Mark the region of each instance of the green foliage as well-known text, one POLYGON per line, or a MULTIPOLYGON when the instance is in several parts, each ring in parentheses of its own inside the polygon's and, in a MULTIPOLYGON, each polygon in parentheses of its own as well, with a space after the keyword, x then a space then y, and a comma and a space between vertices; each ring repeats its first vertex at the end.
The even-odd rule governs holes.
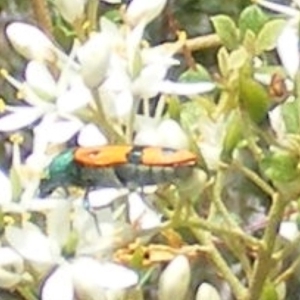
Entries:
POLYGON ((262 168, 267 177, 272 180, 284 183, 285 182, 289 182, 293 180, 300 175, 299 171, 298 166, 299 157, 291 155, 289 152, 278 150, 276 152, 270 153, 262 160, 261 165, 262 168))

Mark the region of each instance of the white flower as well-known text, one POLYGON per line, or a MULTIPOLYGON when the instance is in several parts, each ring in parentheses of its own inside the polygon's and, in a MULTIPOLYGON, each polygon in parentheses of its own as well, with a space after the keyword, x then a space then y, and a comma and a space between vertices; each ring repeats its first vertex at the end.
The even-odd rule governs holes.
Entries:
POLYGON ((128 21, 131 26, 135 26, 142 23, 146 25, 152 21, 154 19, 161 13, 165 6, 167 2, 166 0, 155 0, 149 1, 137 0, 133 0, 129 5, 126 12, 126 17, 128 21))
POLYGON ((167 147, 175 149, 184 149, 188 148, 188 139, 186 135, 183 130, 178 123, 173 120, 169 119, 161 121, 158 125, 145 122, 145 117, 139 126, 140 130, 138 131, 134 140, 134 144, 141 145, 149 145, 156 146, 167 147))
POLYGON ((191 273, 190 266, 188 260, 185 256, 180 255, 174 258, 169 264, 163 272, 159 280, 159 285, 158 292, 159 300, 168 300, 173 299, 180 300, 184 300, 189 287, 191 277, 191 273))
POLYGON ((55 300, 59 299, 64 295, 64 300, 72 300, 74 294, 78 295, 81 299, 106 299, 106 292, 112 290, 118 291, 135 286, 138 282, 138 277, 135 272, 123 266, 108 262, 101 263, 92 258, 82 257, 69 264, 64 264, 51 274, 44 284, 41 293, 41 300, 55 300))
POLYGON ((54 3, 58 9, 60 13, 65 20, 70 23, 74 23, 77 20, 83 19, 84 15, 84 11, 86 2, 86 0, 55 0, 54 3))

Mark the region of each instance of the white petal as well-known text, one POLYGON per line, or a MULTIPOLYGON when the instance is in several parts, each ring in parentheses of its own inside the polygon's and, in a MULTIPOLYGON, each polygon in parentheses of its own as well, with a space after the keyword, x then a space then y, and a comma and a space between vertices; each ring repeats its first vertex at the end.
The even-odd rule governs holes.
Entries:
POLYGON ((170 300, 168 299, 184 300, 189 287, 191 275, 190 266, 188 260, 185 256, 180 255, 173 259, 163 272, 160 278, 159 283, 159 288, 158 292, 160 300, 170 300))
POLYGON ((109 90, 103 90, 105 89, 101 90, 101 99, 104 110, 107 115, 113 118, 126 118, 130 113, 132 109, 134 100, 130 90, 125 89, 121 91, 116 92, 109 90))
POLYGON ((75 84, 71 86, 71 88, 66 91, 59 96, 56 103, 58 108, 59 112, 64 113, 70 113, 79 109, 85 106, 89 103, 91 103, 92 99, 93 99, 89 89, 85 86, 79 82, 77 82, 75 86, 75 84))
POLYGON ((128 192, 124 189, 108 188, 104 188, 96 190, 90 192, 88 196, 90 207, 104 207, 109 205, 117 199, 125 195, 128 192))
POLYGON ((128 196, 129 208, 129 218, 131 223, 134 224, 138 224, 138 227, 144 230, 156 228, 161 225, 161 217, 158 213, 151 209, 150 208, 145 202, 146 201, 141 198, 139 194, 135 193, 131 193, 129 197, 128 196))
POLYGON ((141 73, 139 77, 135 80, 132 86, 132 92, 134 96, 138 99, 138 98, 142 98, 146 99, 149 98, 154 97, 159 93, 161 84, 164 78, 165 77, 169 66, 168 66, 161 64, 153 64, 155 65, 150 65, 144 68, 141 73))
POLYGON ((104 2, 112 4, 118 4, 122 2, 122 0, 101 0, 104 2))
POLYGON ((57 263, 59 256, 59 250, 57 246, 52 242, 35 226, 32 224, 28 223, 24 225, 24 228, 19 228, 12 226, 6 227, 5 235, 6 239, 12 247, 26 259, 33 262, 38 262, 42 264, 52 264, 57 263))
POLYGON ((215 89, 215 84, 210 82, 189 83, 178 83, 166 80, 167 81, 162 81, 158 87, 156 88, 161 92, 167 94, 183 95, 184 96, 195 95, 210 92, 215 89))
POLYGON ((81 74, 85 83, 88 87, 93 88, 97 87, 103 80, 107 70, 109 64, 110 52, 111 51, 109 37, 104 34, 97 33, 91 36, 88 40, 78 51, 77 55, 79 61, 81 65, 81 74))
POLYGON ((143 22, 146 24, 148 24, 160 14, 164 8, 167 2, 167 0, 154 0, 150 1, 138 0, 132 0, 127 9, 126 14, 127 19, 132 26, 134 26, 138 24, 139 23, 143 22))
MULTIPOLYGON (((71 225, 70 219, 71 211, 71 201, 64 201, 60 199, 57 199, 56 205, 54 205, 52 209, 47 211, 46 215, 47 227, 47 231, 48 235, 51 239, 55 240, 60 247, 63 247, 66 243, 68 237, 69 237, 71 229, 70 227, 71 225)), ((41 202, 47 202, 47 200, 41 202)))
POLYGON ((269 1, 263 0, 259 0, 258 3, 260 5, 264 7, 279 13, 282 13, 292 17, 298 17, 299 13, 299 11, 298 10, 287 5, 283 5, 279 4, 269 1))
POLYGON ((56 300, 60 299, 67 300, 74 300, 74 289, 72 281, 71 271, 71 267, 67 264, 66 264, 57 268, 46 280, 42 287, 41 294, 41 300, 56 300))
POLYGON ((18 110, 17 112, 9 114, 0 118, 0 131, 12 131, 20 129, 31 124, 38 119, 42 115, 42 111, 40 109, 25 107, 23 108, 18 110))
POLYGON ((298 70, 300 61, 299 47, 299 36, 298 31, 291 23, 287 24, 278 38, 277 43, 277 50, 282 63, 287 72, 292 79, 298 70))
POLYGON ((276 107, 268 113, 272 129, 274 130, 277 136, 278 140, 283 140, 286 135, 286 128, 284 120, 282 114, 282 110, 281 112, 282 107, 280 106, 278 106, 276 107))
POLYGON ((218 292, 212 285, 204 282, 204 283, 201 284, 198 289, 197 292, 195 300, 201 300, 205 299, 214 300, 221 300, 220 294, 218 292))
POLYGON ((0 182, 1 190, 0 201, 0 205, 4 205, 10 203, 12 200, 12 194, 11 185, 10 181, 6 175, 0 169, 0 182))
POLYGON ((147 128, 142 128, 142 129, 138 131, 134 139, 134 143, 135 145, 154 146, 159 146, 161 141, 160 137, 157 133, 157 127, 148 127, 150 128, 145 127, 147 128))
POLYGON ((285 221, 280 224, 279 233, 282 237, 291 242, 296 239, 299 235, 299 231, 296 223, 291 221, 285 221))
POLYGON ((6 247, 2 247, 1 249, 0 247, 0 287, 3 288, 11 288, 17 284, 22 280, 22 278, 21 274, 23 273, 24 269, 24 263, 22 257, 10 248, 6 247))
POLYGON ((85 290, 87 289, 95 292, 95 291, 103 289, 123 289, 134 286, 138 283, 138 275, 133 271, 123 266, 117 264, 106 262, 108 263, 101 263, 91 258, 85 257, 87 258, 82 257, 82 258, 76 260, 73 264, 73 273, 74 285, 76 286, 76 290, 80 288, 85 290))
POLYGON ((173 148, 174 149, 185 149, 189 147, 188 139, 185 133, 178 123, 171 119, 167 120, 163 120, 158 127, 157 132, 160 138, 160 146, 173 148))
POLYGON ((47 135, 48 141, 48 142, 56 144, 64 143, 65 142, 72 138, 80 129, 83 125, 79 120, 75 120, 71 121, 57 121, 52 124, 48 129, 47 135))
POLYGON ((54 47, 52 43, 44 33, 36 27, 29 24, 24 23, 20 22, 14 22, 7 26, 6 31, 7 36, 15 49, 23 56, 28 59, 34 59, 44 61, 54 61, 54 47))
POLYGON ((55 97, 56 93, 56 83, 53 77, 47 68, 44 64, 38 61, 30 61, 27 65, 25 72, 25 76, 27 84, 40 96, 44 99, 47 100, 51 100, 55 97))
POLYGON ((107 138, 106 138, 95 124, 90 123, 90 124, 85 125, 80 131, 77 141, 79 145, 84 147, 99 146, 106 145, 108 142, 107 138))
POLYGON ((54 2, 59 11, 62 16, 67 22, 72 23, 79 19, 83 18, 84 11, 86 0, 73 0, 71 1, 67 0, 55 0, 54 2))

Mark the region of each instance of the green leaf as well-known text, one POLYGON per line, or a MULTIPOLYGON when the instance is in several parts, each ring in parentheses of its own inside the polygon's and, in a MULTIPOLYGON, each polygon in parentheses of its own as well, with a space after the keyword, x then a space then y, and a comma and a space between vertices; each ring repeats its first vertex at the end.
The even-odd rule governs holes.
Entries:
POLYGON ((258 124, 264 120, 268 112, 270 105, 270 101, 269 96, 265 88, 259 83, 255 81, 251 78, 242 76, 240 79, 240 99, 242 108, 247 112, 252 120, 253 121, 258 124))
POLYGON ((292 155, 287 152, 282 151, 278 151, 268 156, 262 160, 261 165, 262 169, 268 178, 274 181, 282 182, 289 182, 296 178, 299 173, 297 168, 298 162, 298 158, 292 155))
POLYGON ((226 134, 223 141, 223 147, 222 156, 221 154, 222 159, 226 160, 230 158, 234 149, 235 149, 241 140, 242 138, 242 121, 237 111, 235 110, 230 116, 228 122, 226 130, 226 134))
POLYGON ((268 21, 268 18, 263 12, 257 5, 251 5, 246 8, 241 12, 239 20, 239 26, 240 32, 242 39, 243 39, 247 30, 251 30, 254 34, 258 34, 262 28, 264 24, 268 21))
POLYGON ((179 80, 180 82, 193 83, 203 81, 211 81, 211 78, 209 73, 202 65, 198 64, 197 63, 195 69, 189 69, 180 75, 179 80))
POLYGON ((269 281, 267 282, 266 282, 263 288, 262 294, 261 295, 259 299, 260 300, 277 300, 279 299, 277 293, 275 284, 269 281))
POLYGON ((294 101, 292 102, 285 102, 281 107, 281 111, 284 122, 286 128, 288 133, 292 133, 297 134, 299 133, 300 124, 299 123, 299 109, 297 103, 299 101, 294 101))
POLYGON ((272 20, 268 22, 264 25, 262 29, 259 33, 257 37, 256 44, 256 54, 258 55, 262 53, 264 51, 269 51, 275 48, 278 37, 286 23, 286 21, 284 20, 279 19, 275 20, 272 20))
POLYGON ((220 38, 225 47, 226 47, 231 50, 236 48, 239 44, 239 32, 233 20, 229 17, 225 15, 220 15, 216 16, 211 18, 211 19, 217 34, 220 38))
POLYGON ((226 78, 229 74, 230 69, 229 60, 229 54, 226 48, 224 47, 222 47, 218 52, 217 56, 219 69, 222 76, 226 78))
POLYGON ((179 120, 180 119, 181 107, 180 100, 176 97, 172 97, 168 98, 168 111, 169 117, 175 120, 179 120))
POLYGON ((239 48, 235 50, 230 53, 229 61, 229 65, 231 70, 237 70, 244 66, 248 59, 248 54, 245 48, 243 47, 239 47, 239 48))

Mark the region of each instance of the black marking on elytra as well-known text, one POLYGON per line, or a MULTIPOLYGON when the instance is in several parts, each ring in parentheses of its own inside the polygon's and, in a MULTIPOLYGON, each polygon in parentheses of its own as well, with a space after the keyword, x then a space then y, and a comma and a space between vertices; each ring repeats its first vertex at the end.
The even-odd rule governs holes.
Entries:
POLYGON ((142 162, 143 150, 146 148, 143 146, 134 146, 129 152, 126 156, 128 163, 136 164, 140 164, 142 162))

